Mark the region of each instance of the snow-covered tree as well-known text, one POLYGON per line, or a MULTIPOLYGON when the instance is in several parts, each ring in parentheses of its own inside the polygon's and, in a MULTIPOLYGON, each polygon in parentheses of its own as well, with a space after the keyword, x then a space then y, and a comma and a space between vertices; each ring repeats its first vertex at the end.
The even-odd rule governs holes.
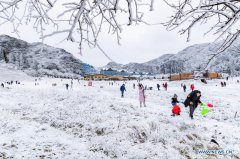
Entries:
POLYGON ((123 24, 124 25, 129 25, 141 23, 146 23, 144 20, 144 13, 148 10, 143 6, 148 6, 149 10, 153 10, 153 6, 154 0, 80 0, 0 0, 0 24, 8 23, 10 22, 13 26, 15 34, 19 32, 19 27, 23 24, 32 25, 40 34, 42 39, 58 34, 66 33, 66 39, 75 42, 79 43, 80 50, 82 50, 83 44, 87 44, 91 47, 97 47, 101 49, 98 44, 98 38, 102 29, 108 27, 108 33, 115 34, 118 42, 119 42, 123 24))
POLYGON ((192 29, 200 24, 204 24, 207 23, 211 24, 209 31, 205 32, 207 34, 211 32, 219 36, 216 40, 222 39, 223 37, 224 41, 219 49, 218 53, 222 52, 227 48, 239 37, 240 33, 239 24, 240 26, 240 0, 164 0, 167 4, 175 10, 174 16, 171 16, 170 20, 164 24, 168 30, 173 30, 179 27, 180 31, 179 30, 180 34, 187 34, 188 38, 187 39, 189 42, 190 38, 192 29))
POLYGON ((216 41, 223 40, 222 44, 214 54, 209 58, 209 62, 206 64, 205 69, 208 69, 210 65, 214 58, 220 54, 232 45, 240 35, 240 28, 239 30, 240 22, 240 0, 177 0, 179 1, 173 0, 164 0, 169 6, 175 10, 175 12, 170 18, 164 25, 166 26, 167 30, 171 30, 178 29, 180 34, 187 34, 187 41, 189 41, 191 36, 192 29, 199 26, 199 24, 208 24, 209 30, 204 35, 211 33, 217 35, 216 41))

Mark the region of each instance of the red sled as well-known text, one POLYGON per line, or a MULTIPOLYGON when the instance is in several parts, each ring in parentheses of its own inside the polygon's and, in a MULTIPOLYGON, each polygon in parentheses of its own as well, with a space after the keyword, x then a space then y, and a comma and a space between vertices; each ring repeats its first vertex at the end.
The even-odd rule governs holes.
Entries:
POLYGON ((213 107, 213 105, 211 104, 207 104, 208 107, 213 107))

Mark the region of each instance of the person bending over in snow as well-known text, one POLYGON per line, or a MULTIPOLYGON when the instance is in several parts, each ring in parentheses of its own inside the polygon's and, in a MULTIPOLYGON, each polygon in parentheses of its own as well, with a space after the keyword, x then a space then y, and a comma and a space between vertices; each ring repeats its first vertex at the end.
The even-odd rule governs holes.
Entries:
POLYGON ((190 108, 190 114, 189 114, 192 120, 193 118, 193 114, 195 110, 199 103, 203 103, 200 101, 201 96, 201 92, 199 90, 195 90, 193 91, 189 94, 184 102, 185 107, 189 106, 190 108))
POLYGON ((126 91, 125 84, 124 84, 120 87, 121 95, 122 99, 124 96, 124 91, 126 91))

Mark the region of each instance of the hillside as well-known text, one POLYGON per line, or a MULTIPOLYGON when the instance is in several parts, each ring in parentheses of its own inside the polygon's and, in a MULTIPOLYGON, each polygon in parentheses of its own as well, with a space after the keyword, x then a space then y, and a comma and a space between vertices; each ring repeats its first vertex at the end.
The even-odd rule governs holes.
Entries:
MULTIPOLYGON (((107 65, 101 68, 123 69, 129 72, 141 72, 157 74, 165 73, 170 73, 189 72, 200 69, 205 69, 209 60, 212 56, 212 55, 216 53, 221 44, 222 43, 206 43, 202 44, 198 44, 190 46, 181 51, 176 54, 167 54, 160 56, 160 57, 144 63, 131 63, 124 65, 111 63, 111 65, 107 65), (116 65, 119 67, 114 67, 116 65)), ((240 44, 237 40, 232 46, 213 59, 210 64, 208 68, 210 71, 219 72, 223 72, 230 73, 234 75, 240 75, 240 48, 240 44)))
POLYGON ((80 76, 84 74, 94 73, 95 69, 92 66, 82 62, 81 60, 74 58, 72 54, 67 52, 62 49, 56 48, 40 43, 33 43, 31 44, 21 40, 5 35, 0 35, 0 61, 7 63, 14 64, 18 69, 23 70, 29 74, 35 76, 50 75, 54 76, 67 77, 80 76))

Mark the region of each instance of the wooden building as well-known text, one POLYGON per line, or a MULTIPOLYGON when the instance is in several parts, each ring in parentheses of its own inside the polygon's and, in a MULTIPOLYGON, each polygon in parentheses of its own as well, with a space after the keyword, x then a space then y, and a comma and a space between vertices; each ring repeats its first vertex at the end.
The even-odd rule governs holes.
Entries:
POLYGON ((219 78, 223 77, 220 75, 222 74, 216 73, 208 73, 208 78, 214 79, 219 78))
POLYGON ((178 74, 170 75, 170 81, 180 80, 184 80, 193 79, 194 78, 193 73, 182 73, 178 74))
POLYGON ((208 79, 206 78, 213 79, 220 78, 222 77, 221 74, 217 73, 211 73, 207 72, 207 74, 198 74, 198 76, 195 76, 194 73, 182 73, 178 74, 170 75, 170 81, 182 80, 197 79, 195 78, 202 79, 208 79))
POLYGON ((110 77, 109 76, 101 74, 97 74, 93 75, 88 75, 84 76, 84 78, 82 79, 87 80, 106 80, 110 77))

